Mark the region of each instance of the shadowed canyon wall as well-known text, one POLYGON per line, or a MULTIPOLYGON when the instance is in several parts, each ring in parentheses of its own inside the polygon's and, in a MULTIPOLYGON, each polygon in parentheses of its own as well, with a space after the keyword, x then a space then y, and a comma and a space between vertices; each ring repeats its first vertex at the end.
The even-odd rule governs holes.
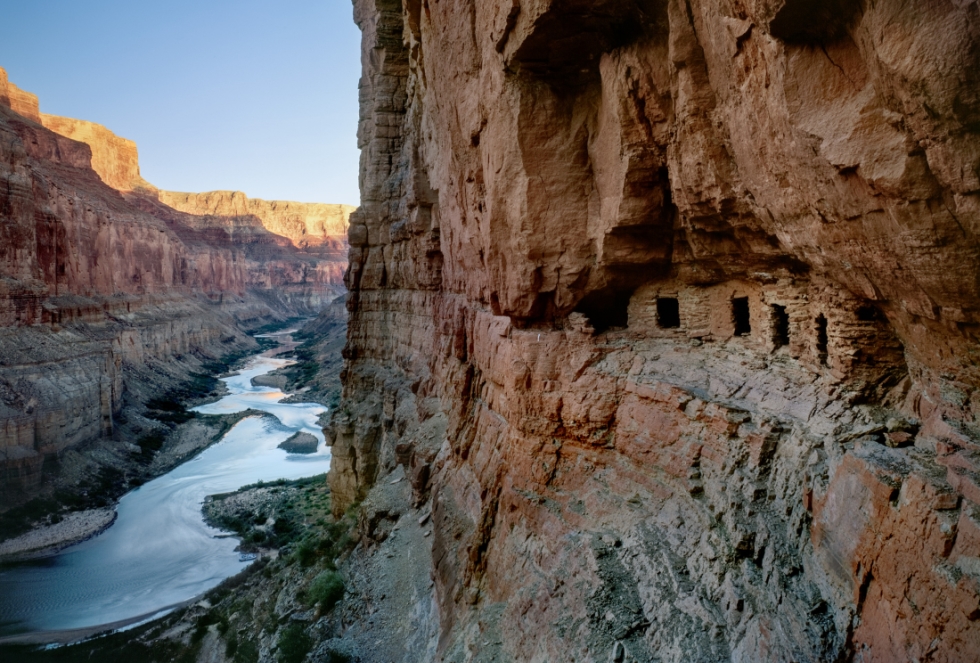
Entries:
POLYGON ((488 1, 354 0, 355 18, 363 33, 360 140, 362 207, 351 216, 344 400, 328 431, 335 455, 330 480, 337 512, 363 499, 379 477, 404 464, 418 505, 431 503, 433 595, 417 601, 434 601, 442 660, 711 661, 964 661, 980 652, 980 15, 977 2, 945 0, 816 3, 808 0, 494 0, 488 1))
POLYGON ((179 193, 157 190, 137 193, 163 203, 165 209, 156 208, 159 216, 169 217, 171 209, 184 213, 177 218, 178 225, 205 237, 209 244, 236 247, 243 251, 248 265, 248 285, 277 295, 289 305, 313 314, 328 304, 343 291, 343 277, 347 262, 347 220, 355 208, 347 205, 298 203, 287 201, 269 201, 248 198, 241 192, 219 191, 199 194, 179 193))
POLYGON ((114 419, 128 400, 157 397, 211 360, 257 346, 243 331, 292 316, 313 314, 343 291, 346 220, 350 207, 250 200, 241 193, 173 194, 155 189, 140 177, 135 144, 93 123, 39 114, 37 98, 15 88, 0 69, 0 489, 6 506, 39 490, 44 468, 78 445, 114 434, 114 419))

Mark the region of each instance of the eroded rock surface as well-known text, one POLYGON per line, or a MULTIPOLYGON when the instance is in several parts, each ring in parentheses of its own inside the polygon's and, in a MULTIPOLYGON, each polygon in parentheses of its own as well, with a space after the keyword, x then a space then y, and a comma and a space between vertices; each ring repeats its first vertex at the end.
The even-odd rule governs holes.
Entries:
POLYGON ((980 653, 980 354, 980 80, 980 10, 975 2, 814 3, 801 0, 667 0, 434 2, 423 0, 354 0, 355 18, 363 33, 360 127, 362 207, 350 217, 349 326, 342 406, 331 421, 333 507, 341 513, 401 464, 413 486, 409 507, 432 503, 432 611, 418 610, 419 633, 437 624, 441 660, 967 661, 980 653))
POLYGON ((158 199, 170 207, 201 218, 200 227, 211 228, 218 223, 230 223, 241 227, 250 219, 257 219, 265 230, 288 239, 297 247, 312 252, 322 252, 330 257, 346 252, 346 238, 349 216, 357 208, 347 205, 312 203, 299 203, 288 201, 269 201, 249 198, 240 192, 222 191, 194 194, 158 191, 158 199))
POLYGON ((311 454, 316 452, 318 444, 317 438, 309 433, 302 432, 298 432, 277 446, 285 450, 289 453, 304 454, 311 454))

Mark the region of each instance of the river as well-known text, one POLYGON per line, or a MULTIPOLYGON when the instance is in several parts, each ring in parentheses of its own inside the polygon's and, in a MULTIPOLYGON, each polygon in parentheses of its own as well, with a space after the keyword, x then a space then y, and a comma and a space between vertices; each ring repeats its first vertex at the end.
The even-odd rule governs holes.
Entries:
POLYGON ((217 402, 193 409, 203 414, 224 414, 253 409, 274 415, 246 417, 234 426, 220 441, 187 462, 125 495, 119 502, 117 521, 101 535, 65 550, 55 556, 0 568, 0 635, 85 628, 161 613, 206 591, 247 566, 238 560, 237 539, 224 537, 203 522, 201 508, 206 495, 230 491, 261 480, 295 479, 327 472, 331 458, 316 420, 327 408, 315 403, 285 404, 280 402, 287 395, 274 388, 252 386, 251 379, 288 364, 287 360, 261 355, 252 358, 238 374, 221 379, 231 392, 217 402), (315 455, 288 454, 277 445, 300 430, 315 435, 321 443, 315 455))

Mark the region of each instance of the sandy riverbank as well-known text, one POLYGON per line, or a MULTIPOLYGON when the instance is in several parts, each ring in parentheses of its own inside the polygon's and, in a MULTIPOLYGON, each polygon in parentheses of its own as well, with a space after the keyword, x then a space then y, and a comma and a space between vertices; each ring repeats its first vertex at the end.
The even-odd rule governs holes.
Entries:
POLYGON ((97 535, 109 527, 115 521, 117 514, 115 510, 110 508, 102 508, 70 513, 57 523, 39 528, 12 539, 0 543, 0 560, 7 561, 14 559, 23 559, 41 557, 54 554, 63 549, 97 535))
POLYGON ((97 636, 111 633, 130 628, 163 616, 199 601, 203 598, 203 594, 193 599, 166 607, 153 612, 106 624, 96 626, 65 630, 51 631, 41 631, 0 637, 0 645, 66 645, 78 643, 97 636))

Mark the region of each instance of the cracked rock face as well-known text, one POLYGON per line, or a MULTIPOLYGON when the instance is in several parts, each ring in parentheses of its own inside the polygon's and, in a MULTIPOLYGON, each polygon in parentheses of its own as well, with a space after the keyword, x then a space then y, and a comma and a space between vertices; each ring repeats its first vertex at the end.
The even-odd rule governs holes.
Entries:
POLYGON ((494 0, 486 2, 354 0, 355 19, 363 32, 360 126, 362 207, 351 216, 345 398, 328 431, 335 449, 330 478, 337 510, 364 498, 377 478, 401 464, 412 479, 414 504, 431 503, 433 597, 443 660, 807 660, 967 660, 980 650, 980 354, 980 10, 975 2, 811 2, 807 0, 494 0))
POLYGON ((256 345, 238 327, 256 327, 276 319, 314 312, 342 292, 346 222, 350 207, 253 200, 240 193, 181 194, 159 191, 140 177, 135 144, 93 123, 41 114, 36 97, 15 87, 0 68, 0 492, 6 508, 40 491, 44 464, 56 467, 59 455, 82 444, 114 435, 114 422, 135 382, 160 395, 206 362, 256 345))

